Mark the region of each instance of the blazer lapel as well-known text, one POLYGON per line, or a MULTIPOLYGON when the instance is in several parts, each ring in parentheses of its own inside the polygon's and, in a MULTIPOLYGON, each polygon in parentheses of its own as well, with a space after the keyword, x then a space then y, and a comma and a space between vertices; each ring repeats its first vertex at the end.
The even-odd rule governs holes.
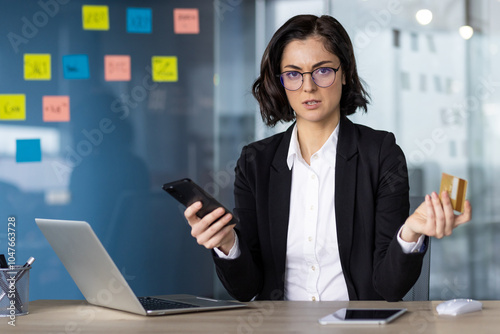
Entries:
POLYGON ((358 157, 357 144, 357 138, 355 134, 355 128, 352 122, 343 116, 340 121, 339 136, 337 147, 335 177, 335 199, 336 221, 337 235, 340 258, 349 293, 350 299, 357 299, 356 293, 350 273, 349 259, 352 245, 353 233, 354 210, 356 190, 356 178, 358 157))
POLYGON ((293 124, 285 133, 273 159, 270 169, 269 188, 269 223, 272 251, 275 264, 276 275, 278 287, 283 291, 284 287, 284 280, 286 261, 286 254, 288 225, 290 206, 291 180, 292 173, 289 169, 286 161, 293 128, 293 124))

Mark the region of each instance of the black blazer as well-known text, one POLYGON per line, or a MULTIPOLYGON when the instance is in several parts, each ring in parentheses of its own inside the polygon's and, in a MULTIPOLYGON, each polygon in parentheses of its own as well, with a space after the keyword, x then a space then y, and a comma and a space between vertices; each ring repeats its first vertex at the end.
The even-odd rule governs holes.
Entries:
MULTIPOLYGON (((405 158, 392 133, 374 130, 365 126, 354 124, 344 116, 340 122, 335 171, 335 205, 338 243, 342 269, 346 280, 350 300, 400 300, 414 284, 420 274, 424 253, 404 254, 396 238, 396 233, 409 215, 409 184, 405 158)), ((286 161, 293 125, 287 131, 245 146, 237 163, 234 188, 235 200, 234 214, 241 220, 236 228, 240 243, 241 254, 237 259, 227 260, 219 258, 213 252, 217 274, 230 294, 238 300, 247 301, 255 297, 259 300, 283 299, 288 225, 292 174, 287 165, 286 161)))

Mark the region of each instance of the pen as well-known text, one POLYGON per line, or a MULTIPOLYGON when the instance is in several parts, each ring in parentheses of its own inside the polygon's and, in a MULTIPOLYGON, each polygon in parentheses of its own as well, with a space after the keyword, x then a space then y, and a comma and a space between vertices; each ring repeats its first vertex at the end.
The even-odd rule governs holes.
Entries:
MULTIPOLYGON (((6 290, 0 294, 0 301, 7 295, 8 287, 5 286, 3 280, 0 278, 2 290, 6 290)), ((22 268, 26 268, 31 266, 35 259, 34 257, 30 257, 27 261, 23 266, 22 268)), ((21 306, 22 308, 22 303, 19 298, 19 296, 16 292, 16 308, 20 311, 21 306)), ((15 275, 15 282, 19 281, 24 275, 26 272, 26 270, 23 270, 23 271, 15 275)))

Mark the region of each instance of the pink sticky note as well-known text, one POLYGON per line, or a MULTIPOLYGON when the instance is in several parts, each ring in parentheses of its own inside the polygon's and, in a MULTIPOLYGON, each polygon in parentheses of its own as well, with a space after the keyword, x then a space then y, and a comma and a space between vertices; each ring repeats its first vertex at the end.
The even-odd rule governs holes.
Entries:
POLYGON ((199 9, 181 9, 177 8, 179 9, 174 9, 174 33, 179 34, 199 34, 200 30, 199 23, 199 9))
POLYGON ((70 122, 70 101, 69 96, 43 96, 43 122, 70 122))
POLYGON ((129 55, 105 55, 104 59, 105 65, 105 81, 131 81, 131 59, 129 55))

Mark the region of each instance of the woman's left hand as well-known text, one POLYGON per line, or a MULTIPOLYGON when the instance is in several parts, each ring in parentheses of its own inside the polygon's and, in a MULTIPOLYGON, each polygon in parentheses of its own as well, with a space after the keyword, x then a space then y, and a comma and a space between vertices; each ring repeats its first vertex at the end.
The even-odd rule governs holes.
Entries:
POLYGON ((472 212, 471 204, 468 200, 465 202, 463 214, 455 215, 448 192, 444 191, 441 195, 441 201, 436 192, 425 196, 425 200, 406 221, 401 233, 401 237, 404 241, 411 242, 415 242, 422 234, 431 237, 435 237, 439 239, 452 234, 453 230, 460 225, 470 221, 472 212))

